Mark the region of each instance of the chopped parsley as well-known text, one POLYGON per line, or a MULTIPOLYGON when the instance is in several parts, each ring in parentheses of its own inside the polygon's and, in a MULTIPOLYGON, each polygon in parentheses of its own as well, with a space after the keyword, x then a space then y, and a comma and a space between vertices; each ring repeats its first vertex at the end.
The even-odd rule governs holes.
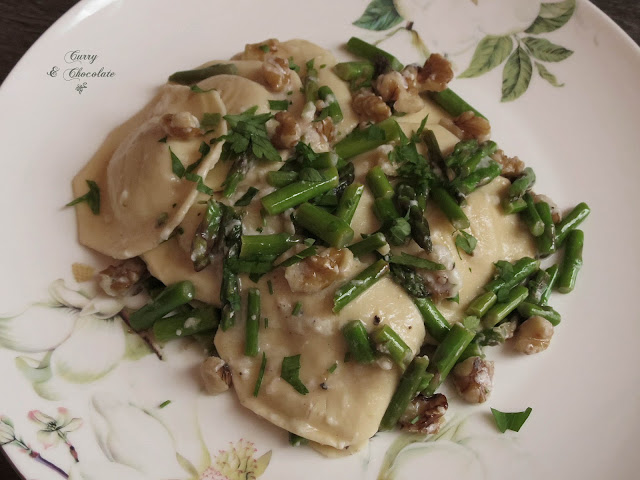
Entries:
POLYGON ((165 136, 163 137, 157 141, 160 143, 166 143, 167 141, 168 136, 165 136))
POLYGON ((196 190, 202 193, 209 195, 213 195, 214 191, 204 183, 203 178, 199 175, 191 173, 186 173, 185 178, 190 181, 196 183, 196 190))
POLYGON ((310 392, 300 379, 299 375, 301 367, 300 359, 301 355, 299 354, 294 356, 284 357, 282 362, 281 373, 281 378, 291 385, 297 392, 303 395, 305 395, 310 392))
POLYGON ((463 231, 459 231, 455 238, 455 244, 457 248, 461 249, 470 255, 473 255, 473 252, 477 244, 477 239, 469 233, 463 231))
POLYGON ((72 206, 76 205, 80 203, 86 202, 89 207, 94 215, 99 215, 100 211, 100 190, 96 182, 91 180, 86 180, 89 190, 87 193, 81 196, 66 204, 66 206, 72 206))
POLYGON ((184 166, 180 160, 177 156, 172 150, 169 145, 169 150, 170 154, 172 169, 173 173, 179 178, 183 178, 185 174, 186 170, 184 166))
POLYGON ((460 300, 459 293, 457 293, 456 296, 447 298, 446 300, 450 301, 450 302, 459 304, 460 300))
POLYGON ((289 68, 297 73, 300 73, 300 67, 294 63, 293 58, 294 57, 289 57, 288 61, 289 67, 289 68))
POLYGON ((525 411, 509 413, 501 412, 495 409, 491 408, 491 411, 495 420, 497 428, 503 433, 507 430, 511 430, 517 432, 520 430, 532 411, 532 407, 528 407, 525 411))
POLYGON ((192 172, 198 168, 206 156, 210 151, 210 146, 204 141, 200 143, 199 151, 201 155, 200 158, 191 164, 186 168, 186 173, 192 172))
POLYGON ((263 352, 261 364, 260 368, 254 389, 253 396, 256 397, 258 396, 259 392, 264 376, 267 360, 265 352, 263 352))
POLYGON ((268 280, 267 282, 268 290, 270 295, 273 295, 274 293, 273 285, 271 280, 268 280))
POLYGON ((157 407, 160 409, 164 408, 170 404, 171 402, 171 400, 167 400, 163 402, 157 407))
POLYGON ((290 104, 288 100, 269 100, 269 107, 271 110, 278 111, 286 111, 288 108, 290 104))
POLYGON ((256 158, 261 159, 265 159, 272 162, 281 161, 281 158, 277 151, 270 141, 266 128, 266 122, 273 117, 270 113, 256 115, 257 105, 240 114, 234 115, 225 115, 224 118, 227 122, 230 130, 229 133, 212 141, 226 140, 223 147, 221 156, 222 160, 234 159, 243 155, 251 155, 256 158))
POLYGON ((253 187, 249 187, 247 191, 242 196, 242 197, 235 202, 234 206, 238 207, 239 206, 248 206, 252 200, 259 191, 257 188, 253 187))
POLYGON ((302 302, 298 301, 295 305, 293 309, 292 314, 293 316, 297 316, 301 314, 302 312, 302 302))
POLYGON ((334 373, 338 366, 338 363, 336 362, 327 370, 330 374, 334 373))
POLYGON ((269 53, 270 51, 270 46, 267 44, 262 44, 264 45, 259 45, 261 46, 257 47, 265 53, 269 53))

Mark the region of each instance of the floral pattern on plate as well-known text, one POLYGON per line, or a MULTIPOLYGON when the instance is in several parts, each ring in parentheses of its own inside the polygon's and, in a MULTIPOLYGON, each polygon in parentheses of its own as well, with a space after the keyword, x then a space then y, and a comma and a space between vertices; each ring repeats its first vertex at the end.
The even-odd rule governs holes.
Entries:
POLYGON ((399 27, 377 40, 377 44, 387 41, 396 34, 404 31, 411 33, 411 42, 425 58, 431 50, 456 56, 476 46, 470 64, 457 78, 473 78, 483 75, 504 64, 502 75, 501 102, 515 101, 528 90, 535 72, 555 88, 564 86, 547 65, 567 60, 574 52, 547 39, 542 36, 560 29, 573 17, 576 9, 576 0, 547 3, 533 0, 503 0, 491 2, 480 0, 372 0, 360 18, 353 22, 355 26, 374 31, 387 31, 406 20, 408 25, 399 27), (441 18, 453 18, 460 16, 468 16, 477 20, 475 29, 451 29, 448 22, 442 22, 441 18))

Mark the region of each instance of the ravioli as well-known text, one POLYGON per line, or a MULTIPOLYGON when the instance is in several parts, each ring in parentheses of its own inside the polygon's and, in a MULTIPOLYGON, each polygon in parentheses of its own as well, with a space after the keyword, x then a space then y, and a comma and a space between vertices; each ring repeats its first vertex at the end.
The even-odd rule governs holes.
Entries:
MULTIPOLYGON (((100 215, 94 215, 86 205, 78 205, 77 210, 79 243, 117 259, 131 258, 150 250, 168 238, 184 217, 197 196, 197 183, 186 178, 179 178, 173 171, 170 148, 184 169, 199 160, 202 155, 199 150, 204 137, 197 137, 183 140, 171 137, 164 142, 158 141, 167 136, 162 127, 162 115, 189 112, 200 120, 205 113, 225 115, 226 111, 218 92, 195 93, 185 86, 165 85, 151 103, 130 120, 110 134, 93 158, 74 178, 72 184, 75 196, 83 195, 86 190, 85 180, 94 180, 100 189, 101 205, 100 215)), ((192 173, 204 178, 220 157, 221 144, 212 147, 192 173)), ((216 136, 226 133, 226 123, 220 122, 212 134, 216 136)))
MULTIPOLYGON (((268 360, 259 396, 254 398, 253 393, 261 362, 261 356, 247 357, 244 353, 244 313, 239 323, 226 331, 219 330, 215 338, 215 345, 220 355, 231 367, 235 392, 243 405, 276 425, 310 440, 339 449, 349 448, 353 452, 364 446, 369 438, 375 434, 401 374, 398 368, 389 363, 366 365, 343 361, 346 353, 346 343, 340 329, 350 319, 361 319, 370 331, 377 322, 391 326, 416 353, 422 343, 425 333, 423 322, 417 309, 405 292, 388 278, 384 278, 348 305, 337 315, 332 313, 334 286, 312 295, 292 292, 281 269, 260 281, 262 316, 269 318, 268 327, 260 329, 260 345, 268 360), (302 396, 279 376, 283 357, 301 354, 301 379, 310 392, 302 396), (302 302, 302 313, 299 317, 291 314, 297 301, 302 302), (271 279, 274 295, 269 295, 266 281, 271 279), (328 371, 335 362, 338 366, 332 374, 328 371)), ((365 266, 356 262, 349 276, 354 275, 365 266)))

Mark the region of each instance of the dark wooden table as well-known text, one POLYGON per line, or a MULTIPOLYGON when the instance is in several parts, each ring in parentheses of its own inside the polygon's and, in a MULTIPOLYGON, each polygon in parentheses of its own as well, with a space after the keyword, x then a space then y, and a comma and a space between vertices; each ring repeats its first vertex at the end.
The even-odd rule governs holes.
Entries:
MULTIPOLYGON (((4 80, 14 66, 27 50, 50 25, 77 2, 73 0, 0 0, 0 82, 4 80)), ((592 0, 595 4, 618 23, 636 42, 640 45, 640 0, 592 0)), ((19 480, 18 476, 4 457, 0 455, 0 480, 19 480)))

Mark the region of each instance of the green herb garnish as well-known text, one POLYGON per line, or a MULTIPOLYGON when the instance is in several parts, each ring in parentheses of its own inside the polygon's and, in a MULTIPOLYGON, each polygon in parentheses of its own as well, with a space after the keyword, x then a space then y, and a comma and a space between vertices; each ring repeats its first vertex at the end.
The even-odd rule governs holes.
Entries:
POLYGON ((260 368, 254 389, 253 396, 256 397, 258 396, 259 392, 264 376, 267 360, 265 352, 263 352, 263 354, 260 368))
POLYGON ((389 263, 424 269, 429 270, 445 270, 446 268, 444 265, 428 260, 424 258, 410 255, 403 252, 400 256, 396 255, 392 255, 389 259, 389 263))
POLYGON ((160 409, 161 409, 167 406, 171 403, 171 400, 167 400, 163 402, 157 407, 160 409))
POLYGON ((242 155, 251 155, 256 158, 262 158, 272 162, 281 161, 281 158, 277 151, 270 141, 265 124, 273 116, 269 113, 256 115, 257 106, 255 106, 240 114, 234 115, 226 115, 223 117, 227 122, 230 130, 229 133, 213 141, 225 140, 221 156, 222 160, 226 160, 238 157, 242 155))
POLYGON ((259 191, 257 188, 253 187, 249 187, 249 188, 242 197, 235 202, 234 206, 238 207, 239 206, 247 206, 249 205, 251 201, 259 191))
POLYGON ((300 73, 300 67, 294 63, 293 58, 294 57, 289 57, 288 61, 289 67, 289 68, 297 73, 300 73))
POLYGON ((491 408, 491 411, 495 420, 497 428, 503 433, 507 430, 518 432, 527 419, 532 411, 532 407, 528 407, 525 411, 509 413, 501 412, 495 409, 491 408))
POLYGON ((100 212, 100 190, 96 182, 91 180, 86 180, 89 190, 87 193, 81 196, 66 204, 66 206, 73 206, 80 203, 86 202, 94 215, 98 215, 100 212))
POLYGON ((298 301, 295 305, 293 309, 292 314, 293 316, 297 316, 301 314, 302 312, 302 302, 298 301))
POLYGON ((185 176, 186 179, 195 183, 196 183, 196 189, 200 192, 209 195, 213 195, 214 191, 211 188, 204 184, 204 182, 201 176, 191 173, 186 173, 185 176))
POLYGON ((172 169, 173 173, 179 178, 183 178, 185 174, 186 170, 184 166, 180 160, 175 154, 169 145, 169 150, 170 154, 172 169))
POLYGON ((477 239, 469 233, 463 231, 459 231, 455 239, 455 244, 457 248, 461 249, 470 255, 473 255, 473 252, 477 244, 477 239))
POLYGON ((281 373, 281 378, 291 385, 298 393, 305 395, 310 392, 300 379, 299 375, 301 367, 300 360, 301 355, 299 354, 294 356, 284 357, 282 362, 281 373))
POLYGON ((269 107, 271 110, 280 111, 286 111, 288 108, 290 104, 288 100, 269 100, 269 107))

